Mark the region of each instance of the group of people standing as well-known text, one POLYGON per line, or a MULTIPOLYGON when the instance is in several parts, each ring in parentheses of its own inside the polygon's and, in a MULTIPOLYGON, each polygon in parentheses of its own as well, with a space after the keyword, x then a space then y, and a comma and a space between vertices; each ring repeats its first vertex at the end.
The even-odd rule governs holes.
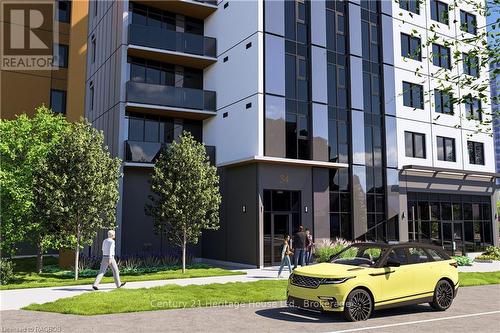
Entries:
POLYGON ((301 266, 308 265, 312 262, 314 253, 314 244, 312 235, 309 229, 304 230, 304 226, 299 226, 299 230, 293 235, 293 242, 291 242, 291 237, 287 234, 284 235, 283 244, 281 248, 281 264, 278 273, 278 277, 280 277, 284 266, 287 265, 290 272, 292 272, 291 263, 291 258, 293 255, 294 265, 293 270, 300 264, 301 266))

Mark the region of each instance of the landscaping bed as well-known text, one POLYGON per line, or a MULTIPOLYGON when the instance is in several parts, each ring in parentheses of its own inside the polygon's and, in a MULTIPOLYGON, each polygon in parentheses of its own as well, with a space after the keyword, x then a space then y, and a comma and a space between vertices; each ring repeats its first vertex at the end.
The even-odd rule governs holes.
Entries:
MULTIPOLYGON (((92 284, 98 271, 94 268, 96 264, 87 259, 90 266, 82 267, 79 272, 80 278, 76 282, 74 279, 74 272, 71 270, 62 270, 57 265, 57 258, 51 257, 44 258, 45 267, 42 273, 39 274, 35 272, 35 258, 28 258, 14 259, 13 277, 9 283, 0 286, 0 290, 33 288, 92 284)), ((138 264, 131 264, 132 259, 128 258, 128 265, 126 260, 121 261, 120 274, 124 282, 159 280, 202 277, 215 276, 240 275, 246 273, 212 267, 206 264, 194 263, 189 264, 185 273, 183 273, 180 265, 173 260, 168 262, 158 263, 152 262, 152 266, 144 267, 137 259, 133 259, 138 264)), ((101 283, 110 283, 114 282, 110 268, 101 283)))

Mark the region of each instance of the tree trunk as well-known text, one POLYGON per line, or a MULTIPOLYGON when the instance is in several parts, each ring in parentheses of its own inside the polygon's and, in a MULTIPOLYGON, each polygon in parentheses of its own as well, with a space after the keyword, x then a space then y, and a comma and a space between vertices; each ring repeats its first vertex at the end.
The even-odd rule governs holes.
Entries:
POLYGON ((75 280, 78 280, 78 275, 79 269, 78 271, 79 261, 79 253, 80 235, 80 230, 78 226, 77 228, 77 237, 75 251, 74 271, 75 280))
POLYGON ((40 240, 38 240, 37 245, 37 250, 36 269, 38 273, 38 274, 42 273, 43 265, 43 256, 42 241, 40 240))
POLYGON ((186 231, 184 230, 183 238, 182 251, 182 273, 184 274, 186 270, 186 231))

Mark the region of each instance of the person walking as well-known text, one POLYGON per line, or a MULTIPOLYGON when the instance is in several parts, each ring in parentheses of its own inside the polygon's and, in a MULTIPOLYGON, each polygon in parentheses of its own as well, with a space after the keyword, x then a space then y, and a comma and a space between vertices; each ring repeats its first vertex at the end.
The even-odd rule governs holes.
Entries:
POLYGON ((119 270, 115 258, 115 230, 108 230, 108 238, 103 241, 102 246, 102 251, 103 255, 101 263, 100 270, 92 286, 93 290, 99 290, 98 286, 102 278, 106 272, 109 266, 111 266, 115 283, 118 289, 122 287, 127 283, 120 281, 119 270))
POLYGON ((301 266, 304 266, 305 253, 306 241, 306 234, 305 234, 303 226, 301 226, 303 225, 299 226, 299 231, 295 233, 294 238, 294 251, 295 249, 294 256, 294 269, 298 267, 299 262, 301 266))
POLYGON ((281 278, 281 273, 285 264, 289 265, 288 266, 289 272, 292 273, 290 255, 294 255, 289 244, 290 238, 289 234, 285 234, 282 247, 281 256, 281 264, 278 273, 278 278, 281 278))
POLYGON ((312 261, 314 252, 315 244, 314 244, 312 235, 309 229, 306 228, 305 232, 306 234, 306 253, 305 257, 306 257, 305 261, 306 265, 308 265, 313 262, 312 261))

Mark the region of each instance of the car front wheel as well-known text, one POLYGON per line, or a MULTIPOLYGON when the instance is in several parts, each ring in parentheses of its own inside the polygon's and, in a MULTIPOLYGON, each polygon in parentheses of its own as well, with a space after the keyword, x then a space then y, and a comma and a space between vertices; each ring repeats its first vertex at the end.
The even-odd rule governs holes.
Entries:
POLYGON ((447 310, 451 306, 454 296, 454 292, 453 287, 448 281, 444 280, 440 280, 436 285, 434 293, 433 300, 430 304, 432 308, 436 310, 443 311, 447 310))
POLYGON ((366 320, 370 317, 373 307, 372 300, 370 294, 366 290, 362 289, 355 289, 348 295, 344 309, 344 317, 349 321, 362 321, 366 320))

